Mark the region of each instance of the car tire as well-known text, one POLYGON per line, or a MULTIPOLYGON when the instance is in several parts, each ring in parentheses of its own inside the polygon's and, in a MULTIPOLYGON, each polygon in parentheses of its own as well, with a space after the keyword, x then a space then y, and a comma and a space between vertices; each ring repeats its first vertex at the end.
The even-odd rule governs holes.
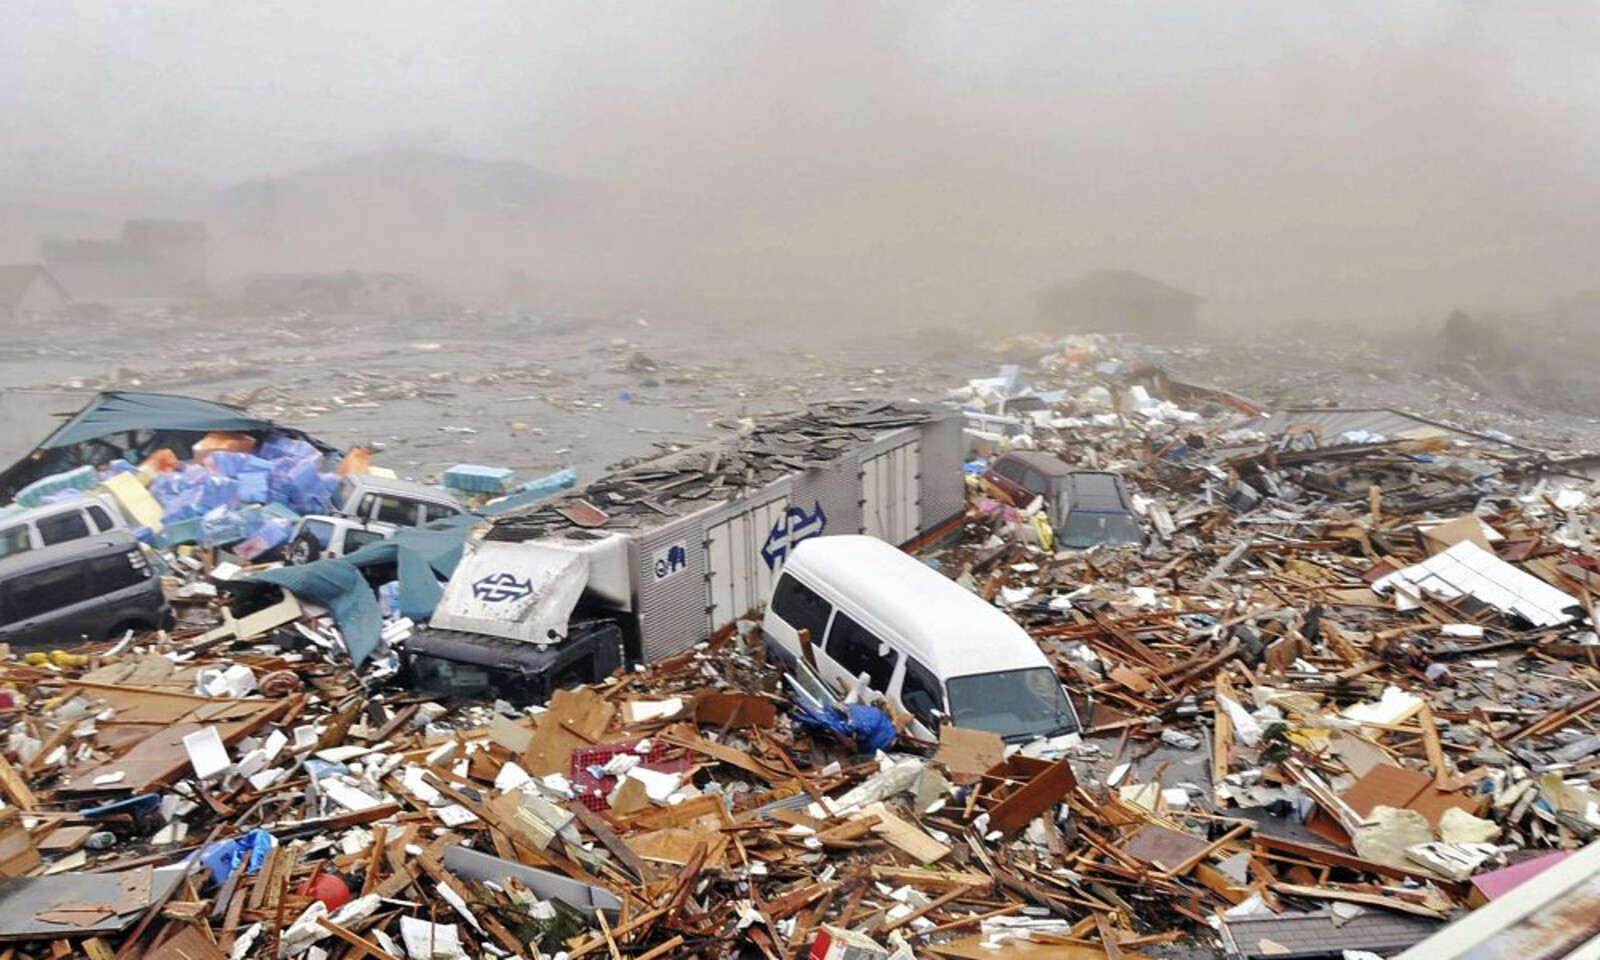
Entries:
POLYGON ((311 533, 303 533, 288 546, 285 554, 287 562, 291 565, 304 565, 315 561, 320 558, 322 551, 321 545, 311 533))
POLYGON ((110 628, 106 635, 105 640, 109 642, 120 641, 129 630, 133 631, 136 635, 153 629, 147 621, 139 620, 122 621, 110 628))

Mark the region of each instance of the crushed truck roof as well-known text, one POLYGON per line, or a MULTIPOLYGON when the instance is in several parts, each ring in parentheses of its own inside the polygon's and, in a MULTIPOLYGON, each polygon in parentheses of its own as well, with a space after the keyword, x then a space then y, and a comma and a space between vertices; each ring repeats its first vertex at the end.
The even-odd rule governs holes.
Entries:
POLYGON ((763 417, 737 436, 680 449, 645 461, 623 464, 616 470, 564 496, 495 518, 485 539, 521 541, 556 535, 582 535, 585 526, 574 522, 567 514, 582 502, 604 511, 603 529, 616 531, 652 527, 764 487, 785 475, 826 465, 846 452, 885 433, 954 414, 942 408, 913 406, 866 400, 847 400, 814 404, 802 412, 763 417))

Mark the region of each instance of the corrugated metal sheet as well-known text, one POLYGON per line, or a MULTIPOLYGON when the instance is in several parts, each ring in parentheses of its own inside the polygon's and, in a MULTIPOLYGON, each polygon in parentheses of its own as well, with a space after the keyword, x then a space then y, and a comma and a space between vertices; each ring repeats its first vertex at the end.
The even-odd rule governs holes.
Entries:
POLYGON ((1569 609, 1581 612, 1581 601, 1537 577, 1502 560, 1471 541, 1462 541, 1425 561, 1384 576, 1373 583, 1373 590, 1383 593, 1390 589, 1398 589, 1415 598, 1424 593, 1449 600, 1468 595, 1498 610, 1519 616, 1537 626, 1556 626, 1574 619, 1569 609))
POLYGON ((824 534, 855 533, 860 530, 860 482, 859 475, 860 451, 852 451, 823 469, 813 469, 796 474, 793 480, 791 499, 794 506, 813 512, 820 509, 825 519, 824 534))
POLYGON ((771 588, 775 573, 786 553, 765 550, 774 539, 781 541, 788 536, 793 517, 786 494, 768 499, 748 502, 719 521, 707 525, 705 536, 708 635, 748 612, 764 604, 771 588))
POLYGON ((925 532, 962 513, 965 508, 965 488, 962 468, 965 449, 961 420, 955 417, 933 419, 921 426, 919 497, 921 513, 919 528, 925 532))
POLYGON ((861 532, 897 545, 910 541, 916 537, 920 523, 920 442, 912 440, 866 458, 862 463, 860 471, 862 518, 861 532))
POLYGON ((692 515, 650 531, 634 540, 630 553, 638 587, 637 606, 639 617, 643 660, 650 662, 682 652, 706 636, 705 552, 703 542, 703 515, 692 515), (683 565, 657 576, 656 558, 667 554, 678 547, 684 548, 683 565))

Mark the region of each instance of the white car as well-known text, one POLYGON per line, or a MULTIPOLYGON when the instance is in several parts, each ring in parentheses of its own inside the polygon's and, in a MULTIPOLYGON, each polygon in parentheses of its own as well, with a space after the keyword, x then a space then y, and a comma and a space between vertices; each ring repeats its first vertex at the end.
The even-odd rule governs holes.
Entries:
POLYGON ((319 515, 309 515, 302 517, 285 549, 285 558, 288 563, 296 565, 310 563, 317 560, 341 558, 368 544, 392 538, 399 527, 394 524, 341 516, 319 515))
POLYGON ((118 508, 101 497, 86 494, 71 499, 34 508, 21 509, 0 516, 0 559, 24 552, 128 528, 118 508))

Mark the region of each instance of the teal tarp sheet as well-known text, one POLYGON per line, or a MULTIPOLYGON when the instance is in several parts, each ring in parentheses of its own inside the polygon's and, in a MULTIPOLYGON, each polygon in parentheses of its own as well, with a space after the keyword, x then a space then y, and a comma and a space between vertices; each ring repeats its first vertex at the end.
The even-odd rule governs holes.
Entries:
POLYGON ((254 579, 279 585, 300 599, 326 607, 335 619, 355 666, 359 668, 372 654, 380 640, 382 620, 377 600, 357 567, 344 560, 321 560, 306 565, 290 566, 264 571, 255 575, 254 579))
POLYGON ((422 528, 401 528, 391 540, 369 544, 340 559, 327 559, 300 566, 285 567, 256 574, 256 579, 280 585, 301 599, 327 607, 337 623, 355 666, 359 668, 372 654, 379 643, 383 619, 374 593, 361 573, 363 567, 393 563, 397 568, 400 614, 418 622, 429 619, 442 596, 441 577, 447 579, 460 561, 463 542, 478 517, 469 515, 436 522, 422 528))
POLYGON ((272 422, 250 416, 240 408, 197 398, 166 394, 116 391, 102 394, 40 444, 45 449, 62 448, 123 432, 141 430, 230 431, 267 431, 279 429, 272 422))

